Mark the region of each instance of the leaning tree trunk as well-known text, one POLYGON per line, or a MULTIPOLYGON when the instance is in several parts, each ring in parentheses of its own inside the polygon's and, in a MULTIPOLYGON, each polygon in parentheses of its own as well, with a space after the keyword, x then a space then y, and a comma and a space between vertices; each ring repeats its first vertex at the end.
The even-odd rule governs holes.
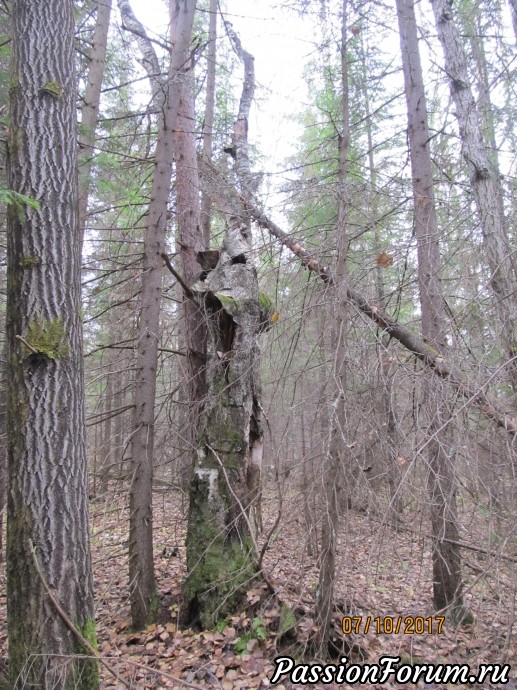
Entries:
MULTIPOLYGON (((435 206, 432 167, 429 144, 430 139, 422 70, 419 52, 414 0, 397 0, 397 7, 408 118, 408 132, 413 183, 414 210, 418 257, 418 279, 421 308, 422 334, 426 342, 439 353, 445 353, 446 347, 445 329, 446 321, 440 274, 439 233, 435 206)), ((446 393, 442 384, 437 381, 432 390, 425 393, 428 424, 423 444, 428 463, 427 472, 433 539, 433 583, 434 605, 439 610, 449 607, 460 610, 462 602, 462 584, 455 497, 456 481, 450 435, 450 415, 447 410, 446 393)))
MULTIPOLYGON (((263 437, 261 417, 260 364, 258 338, 261 327, 266 327, 268 307, 259 297, 257 274, 252 262, 250 220, 241 200, 227 197, 223 190, 217 204, 224 213, 227 225, 226 239, 220 252, 206 252, 199 258, 204 264, 203 276, 192 288, 207 317, 208 336, 207 359, 207 399, 199 422, 193 478, 190 489, 190 503, 187 536, 187 561, 188 571, 185 593, 190 621, 209 628, 234 609, 250 579, 256 575, 256 546, 252 511, 260 499, 259 485, 263 437)), ((244 85, 231 150, 242 193, 249 194, 250 179, 247 134, 247 122, 254 89, 253 57, 243 49, 238 38, 228 26, 230 37, 245 66, 244 85)))
POLYGON ((74 60, 74 10, 72 0, 13 1, 13 64, 11 82, 11 122, 9 142, 9 187, 38 201, 40 209, 27 208, 25 214, 8 211, 8 285, 7 326, 9 350, 8 427, 8 459, 9 479, 7 551, 9 670, 12 688, 36 687, 48 690, 78 688, 89 690, 99 687, 97 664, 73 655, 88 653, 72 629, 73 625, 91 644, 95 644, 90 549, 89 545, 80 302, 80 244, 78 214, 76 91, 74 60), (72 625, 66 624, 57 607, 61 608, 72 625))
POLYGON ((449 80, 451 94, 455 105, 464 157, 469 169, 472 189, 482 233, 488 267, 491 273, 490 284, 493 291, 501 324, 503 345, 508 361, 508 377, 514 393, 513 403, 517 406, 517 303, 515 262, 509 240, 504 209, 503 191, 497 166, 491 160, 485 144, 476 103, 470 83, 467 61, 460 34, 454 20, 452 0, 432 0, 438 36, 442 45, 445 58, 445 70, 449 80))
MULTIPOLYGON (((426 369, 440 379, 445 381, 470 405, 476 406, 486 419, 490 420, 513 438, 517 433, 517 418, 507 412, 492 398, 485 391, 485 387, 472 383, 464 372, 447 361, 440 352, 430 346, 417 334, 384 311, 380 305, 365 298, 363 294, 348 285, 347 298, 356 309, 403 346, 425 365, 426 369)), ((207 171, 226 193, 240 198, 249 213, 258 226, 266 230, 283 246, 289 249, 300 261, 303 266, 313 273, 327 286, 335 286, 335 281, 327 265, 321 263, 292 235, 283 230, 280 226, 269 218, 253 199, 245 198, 236 192, 221 173, 213 166, 209 166, 207 171)))

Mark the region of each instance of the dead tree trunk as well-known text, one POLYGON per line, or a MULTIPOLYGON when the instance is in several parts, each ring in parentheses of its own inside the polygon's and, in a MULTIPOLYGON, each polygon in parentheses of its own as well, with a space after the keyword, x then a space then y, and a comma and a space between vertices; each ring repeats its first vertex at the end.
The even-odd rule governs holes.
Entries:
MULTIPOLYGON (((266 326, 267 309, 261 310, 257 274, 252 259, 249 215, 239 200, 225 196, 224 189, 217 205, 224 211, 227 228, 226 239, 220 252, 208 252, 199 258, 205 264, 202 278, 191 288, 206 314, 208 329, 207 370, 207 400, 200 418, 193 478, 191 485, 187 540, 187 559, 188 573, 185 589, 189 620, 209 628, 234 609, 250 579, 256 575, 254 526, 252 512, 260 496, 260 471, 262 456, 263 435, 261 418, 260 359, 258 340, 261 327, 266 326)), ((229 27, 230 37, 244 64, 245 78, 231 150, 242 192, 246 195, 250 182, 247 134, 248 116, 254 89, 253 57, 243 50, 239 40, 229 27)))
MULTIPOLYGON (((210 13, 207 58, 206 88, 205 105, 205 114, 203 126, 203 155, 208 162, 212 161, 213 134, 215 107, 216 65, 217 30, 217 4, 218 0, 210 0, 210 13)), ((201 222, 204 241, 207 250, 210 246, 211 232, 211 218, 212 204, 210 196, 207 192, 203 190, 201 198, 201 222)))
MULTIPOLYGON (((414 210, 418 257, 418 279, 422 318, 422 333, 425 341, 439 353, 446 352, 446 321, 440 275, 439 229, 436 216, 425 92, 419 52, 414 0, 396 0, 408 117, 408 132, 413 183, 414 210)), ((438 381, 434 387, 425 393, 427 424, 423 444, 428 465, 427 474, 433 537, 433 583, 434 605, 439 610, 449 607, 459 609, 462 604, 461 562, 459 548, 452 543, 458 541, 455 494, 456 485, 453 448, 451 444, 450 416, 443 387, 438 381)))
MULTIPOLYGON (((403 346, 427 367, 430 372, 449 383, 458 394, 465 399, 465 406, 475 405, 487 419, 491 420, 513 437, 517 434, 517 417, 509 414, 485 393, 486 384, 475 385, 466 377, 462 371, 445 360, 443 354, 431 347, 417 334, 385 312, 380 305, 365 298, 362 294, 348 285, 347 298, 356 309, 403 346)), ((292 235, 286 232, 260 209, 252 199, 244 197, 235 190, 218 169, 209 165, 206 172, 227 195, 240 199, 257 225, 265 229, 283 245, 299 258, 301 265, 311 271, 326 285, 333 286, 335 281, 329 266, 322 264, 292 235)))

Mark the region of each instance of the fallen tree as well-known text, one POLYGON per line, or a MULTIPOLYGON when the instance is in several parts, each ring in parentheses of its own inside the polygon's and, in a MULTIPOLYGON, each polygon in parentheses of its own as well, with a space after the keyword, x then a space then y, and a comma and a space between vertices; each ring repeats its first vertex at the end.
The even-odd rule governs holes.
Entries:
MULTIPOLYGON (((448 381, 455 390, 466 400, 466 404, 473 404, 487 417, 512 436, 517 434, 517 418, 501 409, 485 392, 490 380, 479 386, 474 385, 459 369, 446 361, 442 354, 427 344, 419 335, 412 332, 409 328, 398 322, 379 307, 365 298, 361 293, 347 286, 346 299, 391 337, 416 356, 425 366, 442 379, 448 381)), ((306 250, 293 236, 282 229, 263 212, 254 201, 251 193, 245 195, 239 194, 226 180, 222 172, 213 165, 205 163, 205 179, 209 186, 218 185, 220 190, 223 184, 226 188, 226 194, 238 196, 247 209, 252 220, 260 227, 266 230, 299 258, 303 266, 312 272, 329 287, 337 287, 329 265, 323 265, 306 250)))

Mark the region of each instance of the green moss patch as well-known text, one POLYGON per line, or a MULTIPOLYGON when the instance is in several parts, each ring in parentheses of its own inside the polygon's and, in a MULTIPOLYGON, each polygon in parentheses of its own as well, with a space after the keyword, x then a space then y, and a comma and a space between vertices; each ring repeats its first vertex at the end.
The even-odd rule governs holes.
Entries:
POLYGON ((37 320, 29 324, 25 335, 22 342, 22 353, 25 358, 35 354, 41 354, 52 360, 62 359, 68 356, 69 352, 69 346, 67 337, 61 320, 56 318, 49 321, 37 320))

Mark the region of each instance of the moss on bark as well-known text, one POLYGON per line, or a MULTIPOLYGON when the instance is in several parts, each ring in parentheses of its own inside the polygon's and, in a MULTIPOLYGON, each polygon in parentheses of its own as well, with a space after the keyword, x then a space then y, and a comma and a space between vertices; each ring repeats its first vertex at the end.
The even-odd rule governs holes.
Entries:
POLYGON ((185 586, 185 595, 189 605, 189 619, 197 622, 204 628, 212 628, 229 614, 233 612, 247 585, 256 572, 251 541, 248 535, 243 541, 235 534, 233 539, 228 535, 224 524, 214 519, 228 514, 230 501, 224 490, 220 491, 217 469, 196 472, 191 489, 191 505, 187 537, 187 565, 189 574, 185 586))
MULTIPOLYGON (((76 662, 77 666, 74 674, 70 675, 69 686, 70 690, 73 688, 79 690, 90 690, 90 688, 97 688, 99 684, 99 673, 98 662, 93 659, 84 659, 76 662)), ((78 628, 85 640, 96 650, 98 649, 95 620, 89 618, 82 628, 78 628)), ((76 646, 76 654, 87 655, 91 654, 80 642, 76 646)))
POLYGON ((36 320, 30 323, 24 338, 22 351, 24 358, 37 353, 54 360, 61 359, 67 357, 69 353, 69 346, 65 331, 61 320, 57 318, 48 321, 36 320))

